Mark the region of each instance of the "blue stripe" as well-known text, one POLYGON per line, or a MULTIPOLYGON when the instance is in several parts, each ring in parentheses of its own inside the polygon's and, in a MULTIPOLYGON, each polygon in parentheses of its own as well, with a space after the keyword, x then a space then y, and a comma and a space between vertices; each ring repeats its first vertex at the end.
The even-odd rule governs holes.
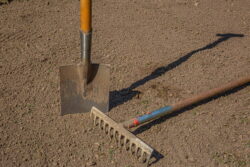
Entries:
POLYGON ((138 123, 146 122, 146 121, 156 117, 162 114, 167 112, 172 109, 172 106, 166 106, 162 108, 161 108, 150 113, 139 117, 136 119, 140 122, 138 123))

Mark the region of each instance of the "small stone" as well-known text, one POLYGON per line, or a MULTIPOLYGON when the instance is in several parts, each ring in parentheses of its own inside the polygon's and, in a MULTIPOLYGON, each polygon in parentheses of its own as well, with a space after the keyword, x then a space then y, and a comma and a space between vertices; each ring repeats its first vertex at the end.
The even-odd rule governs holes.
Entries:
POLYGON ((195 161, 193 157, 188 157, 188 159, 190 162, 194 162, 195 161))
POLYGON ((95 158, 98 159, 99 157, 99 155, 97 154, 95 154, 95 158))
POLYGON ((243 138, 243 135, 239 135, 239 137, 242 141, 243 138))
POLYGON ((93 144, 97 145, 95 146, 100 146, 100 143, 97 142, 93 144))
POLYGON ((198 2, 195 2, 194 5, 195 6, 197 7, 199 4, 198 2))
POLYGON ((88 161, 86 165, 89 166, 95 166, 96 164, 96 162, 94 161, 89 161, 89 163, 88 161))
POLYGON ((44 62, 45 62, 49 59, 45 57, 46 58, 43 58, 39 61, 44 62))

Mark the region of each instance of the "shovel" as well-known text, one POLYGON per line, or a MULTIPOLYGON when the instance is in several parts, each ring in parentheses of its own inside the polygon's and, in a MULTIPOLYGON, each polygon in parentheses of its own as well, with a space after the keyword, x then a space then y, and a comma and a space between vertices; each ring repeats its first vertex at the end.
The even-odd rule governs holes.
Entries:
POLYGON ((89 112, 93 106, 97 108, 103 112, 107 112, 109 105, 109 89, 110 73, 110 69, 109 65, 99 64, 92 64, 91 61, 91 4, 91 0, 80 0, 80 28, 81 50, 81 61, 79 64, 71 65, 61 66, 59 70, 60 80, 60 87, 61 109, 61 115, 78 113, 89 112))

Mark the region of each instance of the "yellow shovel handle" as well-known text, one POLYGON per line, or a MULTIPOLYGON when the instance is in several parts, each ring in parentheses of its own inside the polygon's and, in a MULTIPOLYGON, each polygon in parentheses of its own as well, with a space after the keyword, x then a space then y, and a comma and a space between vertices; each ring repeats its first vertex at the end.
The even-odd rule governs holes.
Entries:
POLYGON ((80 0, 80 26, 81 30, 85 33, 89 33, 91 30, 91 0, 80 0))

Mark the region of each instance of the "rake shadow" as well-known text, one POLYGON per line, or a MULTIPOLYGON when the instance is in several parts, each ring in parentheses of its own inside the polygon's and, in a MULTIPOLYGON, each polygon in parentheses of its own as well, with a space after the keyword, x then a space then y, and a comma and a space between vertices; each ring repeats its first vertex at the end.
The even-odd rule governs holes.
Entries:
POLYGON ((109 108, 111 109, 116 107, 130 100, 141 92, 134 90, 132 90, 146 83, 147 82, 159 77, 169 71, 175 68, 185 62, 193 55, 199 52, 206 50, 211 49, 215 47, 219 44, 231 38, 238 37, 244 37, 244 35, 242 34, 225 33, 227 34, 215 34, 220 38, 215 41, 201 48, 192 51, 181 57, 175 61, 165 66, 160 67, 153 71, 152 73, 145 77, 133 83, 128 87, 117 91, 117 90, 110 92, 110 101, 109 108))
POLYGON ((3 5, 7 5, 13 1, 14 0, 0 0, 0 6, 3 5))
POLYGON ((160 153, 158 151, 154 150, 153 153, 151 160, 149 163, 149 167, 150 166, 158 162, 160 159, 164 158, 164 156, 160 153))

